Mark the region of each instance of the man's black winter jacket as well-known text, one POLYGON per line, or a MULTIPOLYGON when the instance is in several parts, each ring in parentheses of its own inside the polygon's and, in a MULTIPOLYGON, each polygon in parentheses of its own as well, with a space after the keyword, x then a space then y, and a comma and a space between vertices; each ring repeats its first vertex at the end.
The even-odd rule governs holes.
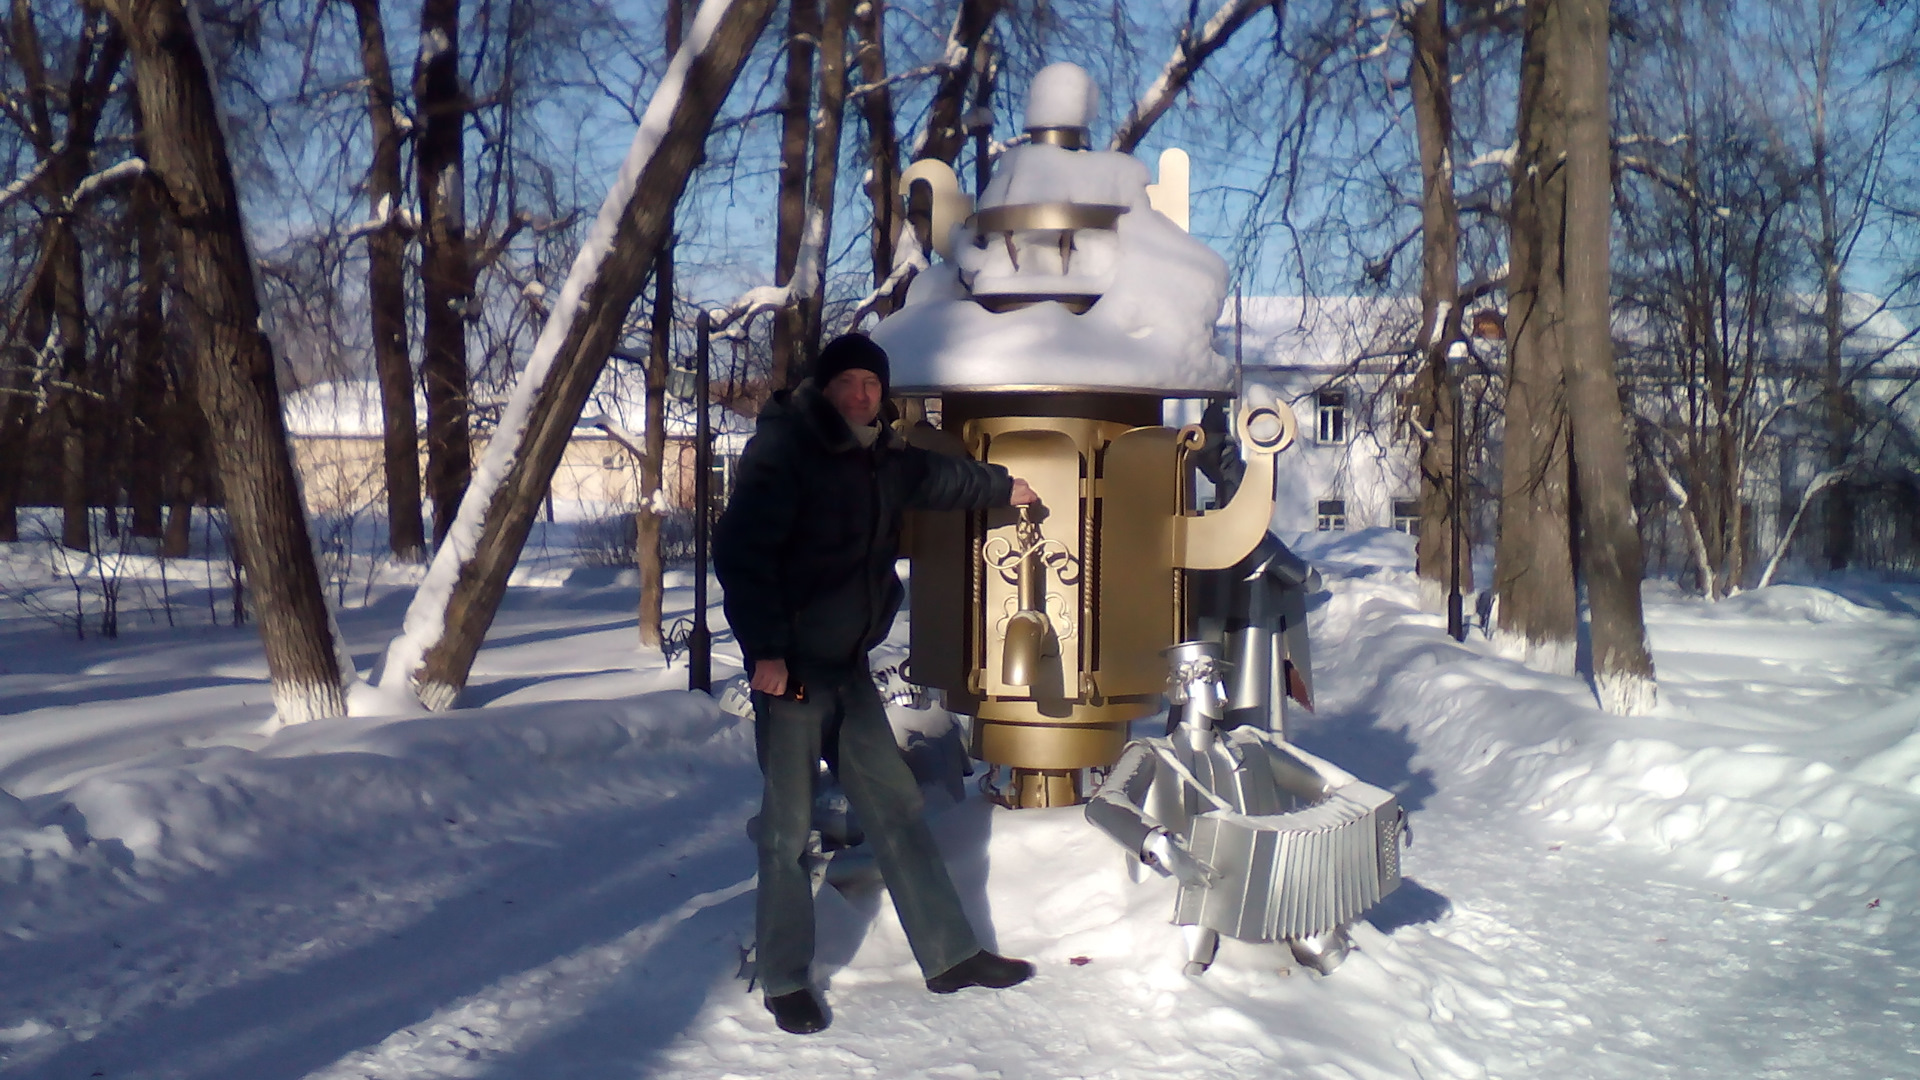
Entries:
POLYGON ((781 659, 798 671, 846 668, 864 663, 865 654, 886 637, 905 593, 894 570, 904 509, 980 509, 1008 504, 1012 481, 1003 468, 913 448, 883 424, 872 448, 862 448, 841 416, 810 380, 767 403, 736 470, 734 491, 715 532, 715 568, 725 592, 725 612, 750 670, 757 660, 781 659))

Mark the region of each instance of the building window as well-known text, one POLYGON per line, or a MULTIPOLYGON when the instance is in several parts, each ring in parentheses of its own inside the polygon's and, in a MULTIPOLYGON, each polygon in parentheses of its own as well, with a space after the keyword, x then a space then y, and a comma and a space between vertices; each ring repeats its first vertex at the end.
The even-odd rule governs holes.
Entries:
POLYGON ((1392 504, 1393 518, 1393 528, 1418 538, 1420 530, 1420 513, 1418 501, 1413 499, 1394 499, 1392 504))
POLYGON ((1326 444, 1339 444, 1347 441, 1347 425, 1346 394, 1342 391, 1323 391, 1316 395, 1318 424, 1317 441, 1326 444))
POLYGON ((1346 522, 1346 505, 1344 499, 1323 499, 1318 501, 1317 531, 1345 531, 1347 527, 1346 522))

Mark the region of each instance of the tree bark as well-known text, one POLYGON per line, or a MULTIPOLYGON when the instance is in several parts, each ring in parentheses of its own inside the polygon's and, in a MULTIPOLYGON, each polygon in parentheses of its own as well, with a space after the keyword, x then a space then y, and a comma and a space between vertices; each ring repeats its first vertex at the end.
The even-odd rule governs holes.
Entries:
POLYGON ((1575 669, 1578 616, 1572 549, 1568 422, 1562 361, 1561 225, 1564 215, 1565 171, 1562 165, 1563 92, 1550 41, 1562 14, 1553 0, 1532 0, 1527 4, 1510 213, 1508 359, 1500 528, 1496 551, 1497 640, 1531 665, 1550 672, 1572 675, 1575 669))
MULTIPOLYGON (((666 449, 666 400, 671 361, 674 295, 673 209, 666 210, 665 236, 656 259, 654 274, 654 299, 645 387, 645 423, 640 485, 643 501, 636 514, 636 548, 639 580, 638 633, 641 647, 659 649, 663 642, 664 561, 661 542, 662 518, 672 501, 662 492, 666 449)), ((682 42, 683 13, 680 0, 669 0, 666 16, 665 41, 668 56, 677 52, 682 42)))
POLYGON ((404 267, 408 231, 402 223, 403 186, 401 152, 404 138, 396 119, 397 102, 379 0, 353 0, 365 76, 372 152, 367 184, 369 205, 379 225, 367 236, 369 305, 374 362, 382 402, 384 479, 386 488, 390 553, 400 562, 419 562, 425 557, 426 541, 422 502, 414 381, 409 354, 404 267))
POLYGON ((443 542, 471 478, 472 463, 469 421, 469 375, 466 358, 466 311, 472 300, 473 276, 464 212, 465 185, 463 136, 468 105, 459 77, 459 0, 422 0, 421 43, 414 74, 414 92, 419 129, 416 139, 417 188, 421 207, 421 274, 423 298, 421 374, 426 399, 428 457, 426 487, 434 507, 434 543, 443 542))
MULTIPOLYGON (((169 455, 168 430, 165 420, 167 387, 164 298, 167 278, 161 220, 162 202, 154 176, 147 174, 135 179, 130 202, 137 253, 137 279, 134 317, 131 392, 127 406, 130 422, 128 485, 132 532, 137 537, 161 538, 165 497, 164 462, 169 455)), ((150 154, 143 127, 136 127, 135 148, 144 159, 150 154)), ((136 86, 135 114, 138 110, 136 86)))
POLYGON ((974 59, 982 41, 1002 7, 1002 0, 963 0, 948 42, 947 58, 954 63, 942 71, 937 81, 929 110, 928 125, 913 156, 915 161, 933 159, 953 165, 966 136, 964 117, 969 86, 976 77, 974 59))
MULTIPOLYGON (((807 214, 808 163, 814 59, 821 32, 820 0, 789 0, 777 213, 774 285, 791 289, 804 237, 807 214)), ((774 313, 772 321, 770 390, 784 389, 798 380, 805 359, 799 345, 805 334, 805 314, 800 304, 790 302, 774 313)))
POLYGON ((109 0, 131 48, 143 122, 151 143, 150 163, 174 220, 180 295, 193 340, 194 389, 211 430, 219 433, 212 446, 219 482, 254 599, 279 719, 287 723, 344 714, 346 694, 284 426, 271 344, 263 332, 254 276, 213 87, 182 0, 109 0))
MULTIPOLYGON (((691 59, 679 94, 623 206, 602 208, 603 221, 615 220, 611 242, 597 266, 576 264, 575 276, 586 274, 577 311, 570 303, 555 307, 536 354, 550 337, 557 338, 551 363, 522 377, 538 379, 525 411, 489 445, 488 460, 499 466, 498 485, 472 491, 474 535, 437 551, 429 580, 446 570, 456 575, 443 602, 432 596, 418 597, 408 615, 408 635, 389 652, 386 682, 403 677, 428 708, 444 709, 456 702, 579 414, 623 329, 628 310, 643 289, 669 234, 669 216, 703 150, 706 136, 745 59, 771 15, 774 0, 731 0, 702 46, 689 42, 679 53, 691 59), (437 634, 422 628, 437 620, 437 634)), ((590 247, 580 258, 594 258, 590 247)))
POLYGON ((803 318, 798 352, 810 363, 821 345, 825 296, 826 262, 829 255, 845 99, 847 68, 847 36, 854 0, 827 0, 821 29, 818 71, 818 102, 812 133, 812 161, 803 249, 811 255, 808 264, 796 270, 807 275, 801 309, 803 318))
MULTIPOLYGON (((890 90, 886 85, 884 0, 868 0, 854 8, 854 25, 859 43, 856 54, 861 83, 875 88, 861 96, 861 106, 868 134, 868 147, 871 169, 866 191, 874 211, 871 240, 874 288, 882 286, 892 272, 899 215, 899 155, 890 90)), ((879 297, 873 309, 881 319, 891 312, 890 297, 879 297)))
POLYGON ((1567 5, 1563 27, 1567 77, 1567 200, 1565 234, 1566 347, 1564 353, 1579 511, 1581 567, 1587 586, 1594 684, 1603 708, 1629 715, 1647 713, 1657 701, 1654 671, 1646 636, 1640 592, 1643 554, 1629 487, 1631 467, 1615 369, 1610 324, 1612 194, 1610 144, 1608 0, 1558 0, 1567 5))
MULTIPOLYGON (((1465 478, 1452 476, 1457 422, 1459 379, 1448 371, 1450 345, 1462 339, 1458 276, 1458 212, 1453 186, 1450 38, 1445 16, 1445 0, 1423 0, 1412 14, 1413 53, 1410 61, 1409 80, 1416 121, 1423 186, 1422 204, 1421 369, 1414 394, 1426 432, 1421 451, 1420 529, 1416 565, 1425 602, 1435 603, 1450 589, 1454 559, 1459 558, 1462 590, 1472 590, 1471 557, 1452 551, 1453 518, 1457 508, 1464 515, 1467 504, 1465 493, 1454 490, 1465 478)), ((1470 536, 1463 546, 1470 552, 1470 536)))

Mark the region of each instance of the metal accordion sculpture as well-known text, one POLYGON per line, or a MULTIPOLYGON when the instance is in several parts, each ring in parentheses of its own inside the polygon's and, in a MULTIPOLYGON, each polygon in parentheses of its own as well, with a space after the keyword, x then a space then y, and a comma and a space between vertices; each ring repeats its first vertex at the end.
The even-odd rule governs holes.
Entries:
POLYGON ((1168 737, 1132 741, 1087 806, 1088 819, 1132 852, 1150 852, 1154 834, 1164 835, 1211 874, 1206 880, 1183 880, 1172 921, 1188 928, 1189 972, 1198 973, 1211 964, 1219 933, 1250 942, 1288 941, 1298 960, 1326 974, 1342 963, 1349 946, 1345 929, 1399 885, 1404 816, 1395 796, 1257 727, 1215 728, 1228 703, 1218 642, 1193 641, 1169 650, 1174 672, 1169 687, 1174 722, 1168 737))
MULTIPOLYGON (((1240 749, 1244 760, 1266 758, 1281 769, 1310 771, 1334 786, 1317 799, 1295 809, 1251 813, 1238 808, 1209 810, 1192 819, 1187 845, 1190 852, 1213 868, 1220 878, 1205 887, 1182 886, 1174 918, 1175 923, 1202 926, 1235 938, 1252 941, 1295 940, 1329 933, 1355 921, 1399 885, 1401 813, 1393 794, 1339 772, 1336 768, 1295 748, 1270 742, 1253 732, 1231 732, 1217 745, 1240 749)), ((1249 768, 1240 778, 1260 776, 1262 772, 1249 768)))

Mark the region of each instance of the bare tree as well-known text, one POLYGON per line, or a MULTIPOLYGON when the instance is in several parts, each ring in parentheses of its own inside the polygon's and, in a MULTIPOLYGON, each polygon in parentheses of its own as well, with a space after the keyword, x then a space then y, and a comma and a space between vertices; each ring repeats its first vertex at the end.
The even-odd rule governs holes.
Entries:
POLYGON ((1134 105, 1116 129, 1110 145, 1113 150, 1130 153, 1135 151, 1154 125, 1188 87, 1206 60, 1226 45, 1232 35, 1261 10, 1282 8, 1285 0, 1225 0, 1205 24, 1196 27, 1197 4, 1189 6, 1186 22, 1178 29, 1177 42, 1172 56, 1155 81, 1134 105))
POLYGON ((1003 5, 1001 0, 962 0, 948 39, 929 109, 927 122, 919 137, 912 158, 916 161, 929 159, 955 163, 966 136, 965 118, 969 88, 977 79, 977 70, 984 62, 982 45, 1003 5))
POLYGON ((425 582, 408 613, 404 634, 389 648, 382 685, 409 687, 429 709, 447 709, 458 699, 575 423, 625 325, 629 309, 644 288, 668 236, 669 210, 676 204, 699 157, 716 114, 772 12, 773 0, 705 0, 643 120, 626 164, 578 258, 488 450, 483 484, 472 485, 448 541, 437 551, 425 582))
POLYGON ((825 8, 821 26, 818 71, 819 92, 812 130, 812 156, 802 248, 807 260, 795 269, 795 277, 801 293, 799 354, 810 360, 818 351, 821 341, 827 270, 837 183, 847 78, 847 38, 854 0, 824 0, 825 8))
POLYGON ((854 25, 858 42, 855 57, 861 83, 856 92, 868 134, 869 173, 866 188, 872 211, 871 245, 874 288, 876 292, 876 313, 883 317, 891 310, 890 300, 880 298, 877 292, 892 273, 897 225, 899 154, 891 93, 886 63, 883 0, 867 0, 854 8, 854 25))
POLYGON ((423 297, 421 375, 427 406, 427 492, 434 505, 434 541, 443 542, 471 478, 469 375, 466 344, 467 310, 473 298, 474 270, 467 235, 463 138, 469 104, 459 76, 459 0, 422 0, 419 48, 414 74, 414 97, 419 120, 415 156, 421 215, 421 276, 423 297))
POLYGON ((373 212, 366 238, 368 257, 367 286, 374 364, 381 396, 383 420, 383 453, 390 552, 401 561, 416 562, 424 558, 426 539, 421 503, 421 487, 414 385, 408 342, 404 264, 409 231, 405 223, 402 147, 406 137, 387 50, 380 0, 353 0, 365 81, 372 156, 367 178, 367 196, 373 212))
MULTIPOLYGON (((673 210, 669 207, 665 228, 666 238, 661 244, 654 273, 654 296, 645 387, 645 423, 640 487, 644 501, 636 516, 637 565, 640 582, 637 627, 642 648, 660 648, 663 642, 662 619, 665 562, 661 542, 661 519, 669 502, 662 490, 666 452, 667 386, 670 371, 674 308, 674 275, 673 210)), ((669 0, 666 12, 664 41, 669 57, 680 49, 684 22, 681 0, 669 0)))
POLYGON ((87 550, 91 545, 89 510, 93 496, 88 473, 87 435, 96 392, 89 385, 89 324, 85 256, 72 219, 92 171, 97 125, 109 99, 109 88, 122 63, 126 47, 117 29, 91 11, 83 11, 63 100, 56 105, 56 88, 46 68, 35 14, 29 0, 14 0, 9 31, 12 56, 23 76, 24 109, 9 109, 39 156, 36 184, 43 217, 40 259, 25 293, 29 307, 18 320, 22 340, 42 349, 54 374, 51 416, 59 446, 59 471, 63 511, 62 544, 73 550, 87 550), (63 130, 54 123, 57 114, 65 121, 63 130))
POLYGON ((1409 15, 1412 45, 1408 76, 1416 122, 1422 184, 1421 207, 1421 319, 1418 340, 1422 363, 1412 392, 1419 408, 1423 432, 1420 459, 1420 528, 1417 546, 1417 570, 1426 602, 1433 605, 1448 588, 1457 562, 1462 589, 1472 589, 1472 563, 1467 551, 1453 551, 1454 516, 1465 512, 1464 477, 1455 474, 1455 437, 1458 430, 1459 380, 1448 373, 1449 348, 1462 337, 1458 247, 1459 221, 1454 192, 1451 43, 1443 0, 1423 0, 1409 15))
POLYGON ((1561 359, 1564 313, 1561 234, 1565 211, 1566 173, 1564 167, 1565 92, 1553 42, 1565 13, 1553 0, 1530 0, 1526 7, 1510 216, 1507 330, 1509 339, 1499 536, 1496 553, 1497 638, 1507 640, 1532 666, 1570 675, 1575 667, 1578 624, 1572 542, 1571 481, 1565 380, 1561 359))
POLYGON ((153 171, 159 181, 174 226, 182 302, 194 337, 195 388, 201 410, 217 435, 212 451, 237 544, 255 598, 278 717, 286 723, 340 715, 346 711, 342 672, 310 540, 282 416, 271 345, 262 329, 256 285, 212 82, 189 13, 180 0, 111 0, 109 6, 130 47, 153 171))
POLYGON ((770 389, 781 389, 794 381, 805 359, 800 350, 805 333, 805 313, 793 296, 807 218, 808 163, 814 59, 821 36, 820 0, 789 0, 786 43, 785 96, 781 104, 782 125, 775 253, 774 287, 790 290, 774 317, 770 389))
POLYGON ((1609 44, 1609 0, 1554 0, 1568 5, 1560 29, 1566 63, 1566 158, 1567 184, 1564 251, 1566 311, 1564 357, 1579 510, 1580 565, 1587 588, 1594 682, 1601 704, 1611 712, 1633 715, 1649 712, 1656 702, 1656 688, 1641 603, 1643 556, 1629 486, 1631 474, 1611 336, 1611 241, 1613 204, 1610 155, 1609 44))

